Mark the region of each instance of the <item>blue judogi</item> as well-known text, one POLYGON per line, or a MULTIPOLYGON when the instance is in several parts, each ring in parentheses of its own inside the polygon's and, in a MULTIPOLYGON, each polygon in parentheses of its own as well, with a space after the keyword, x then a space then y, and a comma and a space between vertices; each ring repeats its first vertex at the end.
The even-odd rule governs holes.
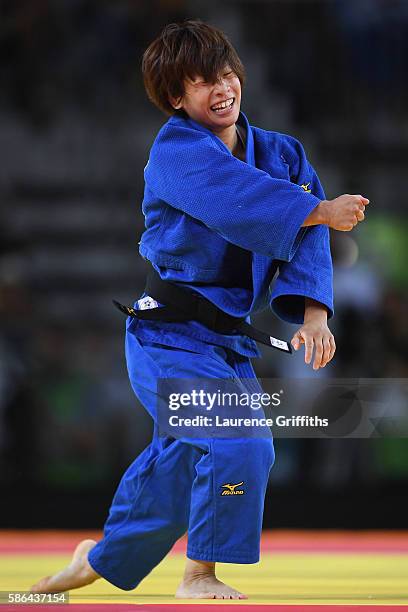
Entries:
MULTIPOLYGON (((201 293, 231 315, 242 317, 271 306, 277 315, 291 323, 303 323, 305 297, 313 298, 327 306, 329 316, 333 314, 332 271, 327 226, 301 227, 303 221, 324 196, 322 187, 299 142, 292 137, 251 127, 242 112, 238 122, 246 132, 246 163, 236 159, 218 137, 189 118, 172 117, 160 131, 152 148, 145 172, 146 185, 143 206, 146 228, 140 243, 140 254, 150 261, 163 278, 176 282, 201 293), (280 261, 279 274, 271 292, 275 259, 280 261)), ((194 321, 175 323, 144 321, 128 318, 126 335, 126 354, 129 377, 135 393, 155 421, 154 440, 128 469, 121 481, 111 507, 103 538, 89 554, 89 560, 95 571, 120 588, 132 589, 159 563, 179 537, 188 529, 188 557, 218 562, 254 563, 258 561, 264 497, 274 457, 272 438, 210 439, 178 439, 158 435, 157 420, 158 378, 230 379, 238 388, 253 392, 261 391, 249 358, 260 354, 254 342, 244 336, 219 334, 194 321), (243 481, 244 495, 221 496, 223 484, 243 481)))
MULTIPOLYGON (((325 195, 319 179, 307 159, 302 145, 293 137, 252 127, 242 112, 237 122, 246 130, 246 163, 237 159, 216 135, 191 119, 172 117, 161 129, 152 148, 145 172, 145 192, 142 206, 147 230, 142 235, 139 249, 142 256, 151 262, 163 279, 182 283, 205 296, 226 312, 237 317, 249 316, 270 306, 279 317, 291 323, 303 323, 305 296, 327 305, 329 318, 333 313, 332 272, 328 227, 324 226, 300 228, 304 220, 325 195), (270 293, 274 270, 274 260, 279 260, 279 275, 270 293)), ((138 321, 137 326, 139 337, 179 347, 186 346, 187 338, 224 346, 251 357, 260 355, 255 342, 246 337, 217 334, 196 322, 178 324, 138 321)))

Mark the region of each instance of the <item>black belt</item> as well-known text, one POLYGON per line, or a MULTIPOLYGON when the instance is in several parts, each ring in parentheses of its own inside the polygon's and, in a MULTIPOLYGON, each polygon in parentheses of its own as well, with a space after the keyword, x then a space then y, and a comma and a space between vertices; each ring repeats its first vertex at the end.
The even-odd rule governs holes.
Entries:
POLYGON ((244 318, 234 317, 226 313, 200 294, 184 289, 170 281, 164 281, 155 270, 151 269, 147 277, 145 293, 156 301, 165 304, 164 306, 136 310, 113 300, 116 307, 129 316, 143 320, 175 322, 195 320, 203 324, 213 331, 224 334, 229 334, 237 332, 265 345, 287 353, 292 353, 292 347, 289 343, 269 335, 246 322, 244 318))

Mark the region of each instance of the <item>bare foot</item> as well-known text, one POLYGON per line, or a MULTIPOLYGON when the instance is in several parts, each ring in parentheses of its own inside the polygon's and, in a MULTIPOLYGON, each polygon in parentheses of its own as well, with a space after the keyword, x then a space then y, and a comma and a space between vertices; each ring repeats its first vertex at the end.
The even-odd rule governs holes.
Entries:
POLYGON ((183 580, 176 591, 175 597, 183 599, 247 599, 247 596, 218 580, 215 575, 215 563, 187 559, 187 563, 183 580))
POLYGON ((84 540, 78 544, 75 550, 70 564, 60 572, 52 576, 47 576, 42 579, 31 587, 30 591, 34 593, 53 593, 64 592, 76 588, 88 585, 92 583, 100 577, 93 569, 88 561, 88 553, 97 543, 93 540, 84 540))

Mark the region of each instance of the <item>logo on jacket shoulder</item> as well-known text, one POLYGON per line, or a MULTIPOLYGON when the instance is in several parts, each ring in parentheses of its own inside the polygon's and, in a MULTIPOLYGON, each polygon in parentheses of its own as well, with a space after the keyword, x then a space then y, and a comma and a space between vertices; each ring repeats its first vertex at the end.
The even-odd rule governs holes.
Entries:
POLYGON ((304 190, 305 192, 310 193, 311 193, 311 189, 309 189, 310 182, 306 184, 302 184, 301 186, 304 190))
POLYGON ((236 490, 236 488, 242 486, 244 483, 244 481, 241 482, 236 484, 232 484, 228 483, 220 486, 224 489, 221 493, 222 496, 227 495, 241 495, 245 494, 243 489, 236 490))

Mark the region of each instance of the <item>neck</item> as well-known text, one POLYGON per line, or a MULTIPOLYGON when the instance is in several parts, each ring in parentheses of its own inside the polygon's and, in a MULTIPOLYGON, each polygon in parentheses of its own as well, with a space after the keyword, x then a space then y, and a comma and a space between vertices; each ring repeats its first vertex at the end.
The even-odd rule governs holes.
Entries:
POLYGON ((221 131, 214 132, 223 142, 228 148, 232 153, 237 146, 237 136, 235 123, 227 128, 225 128, 221 131))

